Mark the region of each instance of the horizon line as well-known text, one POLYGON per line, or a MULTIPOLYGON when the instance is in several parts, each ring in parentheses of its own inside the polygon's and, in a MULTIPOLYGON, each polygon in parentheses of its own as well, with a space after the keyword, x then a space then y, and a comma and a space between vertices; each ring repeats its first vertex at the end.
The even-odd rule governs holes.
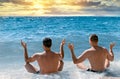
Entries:
POLYGON ((73 17, 71 16, 75 17, 74 16, 80 17, 78 16, 83 17, 90 17, 88 16, 93 17, 120 17, 120 15, 0 15, 0 17, 73 17))

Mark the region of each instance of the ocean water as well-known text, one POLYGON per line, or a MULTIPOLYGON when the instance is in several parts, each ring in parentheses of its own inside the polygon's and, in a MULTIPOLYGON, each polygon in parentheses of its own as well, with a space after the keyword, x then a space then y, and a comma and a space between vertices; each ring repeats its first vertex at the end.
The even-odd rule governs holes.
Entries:
MULTIPOLYGON (((120 17, 81 17, 77 16, 75 17, 0 17, 0 79, 98 79, 102 78, 101 79, 105 76, 116 77, 120 77, 120 17), (62 40, 62 39, 66 39, 66 43, 64 47, 65 55, 64 61, 65 63, 64 67, 62 72, 59 72, 55 74, 47 75, 40 75, 32 74, 27 72, 24 67, 24 63, 23 50, 20 44, 21 39, 22 40, 26 42, 28 47, 29 56, 37 52, 41 52, 43 51, 42 46, 42 40, 44 37, 48 37, 52 38, 53 42, 52 49, 54 51, 59 52, 59 47, 62 40), (106 47, 108 50, 110 42, 114 42, 117 44, 114 48, 115 59, 111 64, 107 72, 101 73, 94 73, 81 70, 76 67, 72 62, 71 56, 68 47, 68 43, 73 43, 75 47, 75 52, 76 56, 79 56, 84 50, 89 48, 90 46, 88 40, 88 36, 89 38, 90 34, 94 34, 94 33, 98 35, 99 37, 99 45, 102 46, 106 47)), ((86 60, 84 64, 89 65, 88 61, 86 60)), ((38 67, 37 63, 35 62, 36 63, 31 63, 37 67, 38 67)))

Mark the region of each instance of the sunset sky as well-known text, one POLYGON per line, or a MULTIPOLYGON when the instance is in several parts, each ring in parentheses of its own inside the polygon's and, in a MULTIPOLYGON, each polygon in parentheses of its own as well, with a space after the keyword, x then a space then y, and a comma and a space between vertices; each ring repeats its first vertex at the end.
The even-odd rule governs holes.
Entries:
POLYGON ((120 16, 120 0, 0 0, 0 16, 65 16, 63 15, 68 16, 74 15, 77 16, 120 16))

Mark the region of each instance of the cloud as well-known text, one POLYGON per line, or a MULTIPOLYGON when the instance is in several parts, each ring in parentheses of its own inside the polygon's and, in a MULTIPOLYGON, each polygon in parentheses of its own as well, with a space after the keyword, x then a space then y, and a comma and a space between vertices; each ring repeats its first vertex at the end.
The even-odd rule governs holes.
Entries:
POLYGON ((7 12, 6 15, 10 13, 12 15, 13 12, 13 15, 22 15, 24 12, 24 15, 35 15, 33 16, 42 15, 73 15, 71 14, 76 15, 105 15, 103 14, 108 15, 106 14, 115 15, 120 15, 120 0, 0 0, 0 15, 4 15, 3 11, 4 12, 7 12))
MULTIPOLYGON (((73 2, 73 3, 69 5, 70 4, 66 4, 67 5, 62 7, 58 5, 56 6, 51 7, 49 12, 45 13, 48 14, 61 14, 59 15, 64 14, 78 14, 76 15, 81 14, 79 15, 83 14, 87 14, 86 15, 94 13, 92 14, 95 15, 102 15, 106 14, 104 15, 108 14, 109 16, 109 13, 113 15, 114 13, 114 15, 117 14, 117 15, 120 14, 120 6, 111 6, 106 3, 102 2, 105 0, 101 1, 103 0, 99 1, 79 1, 73 2), (73 7, 77 7, 78 8, 73 8, 73 7), (72 8, 69 7, 72 6, 72 8), (66 7, 69 6, 68 8, 66 7), (82 9, 81 7, 82 5, 82 9)), ((65 4, 65 3, 63 4, 64 6, 65 4)))
POLYGON ((31 5, 33 3, 31 2, 27 2, 24 0, 0 0, 1 3, 10 3, 23 5, 31 5))
POLYGON ((3 6, 1 3, 0 6, 3 6))
POLYGON ((76 1, 78 2, 74 2, 73 5, 77 5, 80 6, 78 5, 87 6, 85 7, 90 6, 98 6, 102 3, 99 1, 94 2, 92 1, 76 1))
POLYGON ((9 2, 9 0, 0 0, 0 2, 9 2))
POLYGON ((119 11, 120 13, 120 7, 116 6, 106 6, 101 8, 103 9, 101 10, 107 11, 111 11, 111 12, 115 11, 119 11))

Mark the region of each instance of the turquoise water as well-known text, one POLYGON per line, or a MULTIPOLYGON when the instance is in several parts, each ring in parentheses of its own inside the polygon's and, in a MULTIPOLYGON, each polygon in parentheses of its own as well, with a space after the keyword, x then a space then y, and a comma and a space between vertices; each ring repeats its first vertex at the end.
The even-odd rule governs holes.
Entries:
MULTIPOLYGON (((120 77, 120 51, 119 46, 120 48, 120 17, 0 17, 0 67, 0 79, 50 79, 91 79, 89 78, 93 79, 93 74, 95 74, 95 79, 102 77, 107 74, 107 75, 116 77, 120 77), (65 59, 64 57, 65 65, 63 70, 64 71, 57 74, 45 75, 44 76, 40 75, 34 75, 26 72, 24 68, 23 50, 20 44, 20 40, 24 40, 28 45, 29 56, 36 52, 41 52, 43 51, 42 46, 42 40, 44 37, 48 37, 52 38, 53 41, 52 50, 59 52, 59 46, 62 40, 62 39, 66 39, 65 52, 65 59), (112 64, 111 65, 109 69, 109 72, 100 74, 91 73, 79 70, 72 62, 69 50, 67 46, 68 43, 74 43, 75 47, 75 52, 76 56, 78 56, 86 49, 90 47, 88 40, 89 35, 95 33, 99 36, 99 45, 103 46, 109 49, 109 43, 111 42, 115 42, 116 46, 114 47, 115 61, 110 63, 112 64)), ((88 65, 88 61, 84 62, 88 65)), ((37 66, 39 66, 35 63, 32 63, 37 66)))

